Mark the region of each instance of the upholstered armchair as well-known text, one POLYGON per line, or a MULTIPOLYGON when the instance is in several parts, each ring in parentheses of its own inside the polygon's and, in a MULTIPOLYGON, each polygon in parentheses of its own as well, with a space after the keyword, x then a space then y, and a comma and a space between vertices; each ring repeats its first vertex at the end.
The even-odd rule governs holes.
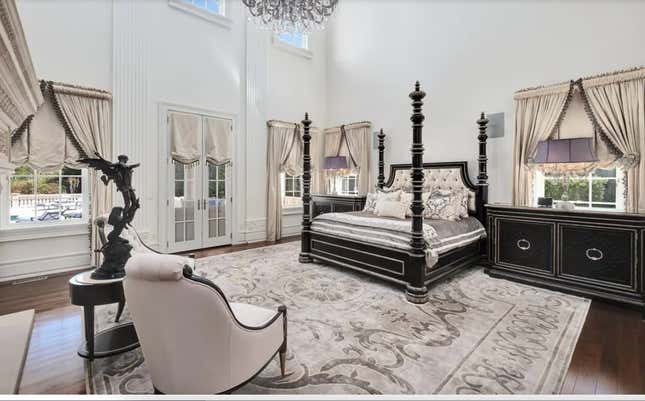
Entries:
POLYGON ((257 374, 278 354, 282 374, 284 375, 287 338, 286 306, 280 306, 276 311, 241 303, 229 303, 220 288, 207 279, 193 275, 191 267, 186 266, 187 259, 179 256, 137 252, 127 261, 124 288, 129 310, 141 343, 143 353, 156 392, 171 394, 213 394, 230 392, 246 383, 257 374))

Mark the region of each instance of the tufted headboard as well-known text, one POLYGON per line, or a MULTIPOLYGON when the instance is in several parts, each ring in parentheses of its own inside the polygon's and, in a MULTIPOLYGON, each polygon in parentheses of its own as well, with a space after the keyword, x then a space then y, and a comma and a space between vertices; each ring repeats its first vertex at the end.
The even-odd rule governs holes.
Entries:
MULTIPOLYGON (((448 190, 463 189, 469 192, 469 210, 470 214, 476 214, 478 205, 478 188, 470 179, 468 173, 468 165, 466 161, 458 162, 446 162, 424 163, 424 192, 430 191, 434 189, 443 189, 448 190)), ((392 164, 390 167, 389 179, 385 182, 384 187, 395 190, 401 189, 405 191, 412 191, 411 176, 411 164, 392 164)))

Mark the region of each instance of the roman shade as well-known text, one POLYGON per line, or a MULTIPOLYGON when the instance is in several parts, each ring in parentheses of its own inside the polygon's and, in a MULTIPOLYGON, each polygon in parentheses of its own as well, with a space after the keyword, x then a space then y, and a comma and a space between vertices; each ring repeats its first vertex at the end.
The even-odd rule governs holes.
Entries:
POLYGON ((201 156, 199 140, 201 142, 201 116, 193 114, 185 113, 171 112, 169 115, 169 121, 171 140, 171 157, 174 162, 186 165, 198 164, 201 156))
POLYGON ((231 161, 230 147, 231 137, 231 124, 230 120, 207 117, 204 120, 204 129, 206 152, 206 159, 208 163, 215 165, 220 165, 228 163, 231 161))

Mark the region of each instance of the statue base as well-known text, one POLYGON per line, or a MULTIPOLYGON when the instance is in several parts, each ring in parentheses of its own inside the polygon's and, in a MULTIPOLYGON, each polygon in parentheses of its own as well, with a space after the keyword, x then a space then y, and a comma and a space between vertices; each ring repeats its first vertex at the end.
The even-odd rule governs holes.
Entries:
POLYGON ((109 241, 108 242, 101 251, 103 254, 105 259, 101 266, 96 269, 91 275, 91 278, 97 280, 109 280, 125 277, 125 265, 128 259, 131 257, 130 252, 132 247, 127 240, 118 237, 109 241))

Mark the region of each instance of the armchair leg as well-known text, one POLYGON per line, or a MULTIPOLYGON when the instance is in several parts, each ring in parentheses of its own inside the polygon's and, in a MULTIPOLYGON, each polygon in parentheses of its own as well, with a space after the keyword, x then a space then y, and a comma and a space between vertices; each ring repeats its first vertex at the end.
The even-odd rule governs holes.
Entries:
POLYGON ((285 376, 286 366, 286 349, 284 350, 281 349, 279 353, 279 359, 280 363, 281 375, 283 377, 285 376))

